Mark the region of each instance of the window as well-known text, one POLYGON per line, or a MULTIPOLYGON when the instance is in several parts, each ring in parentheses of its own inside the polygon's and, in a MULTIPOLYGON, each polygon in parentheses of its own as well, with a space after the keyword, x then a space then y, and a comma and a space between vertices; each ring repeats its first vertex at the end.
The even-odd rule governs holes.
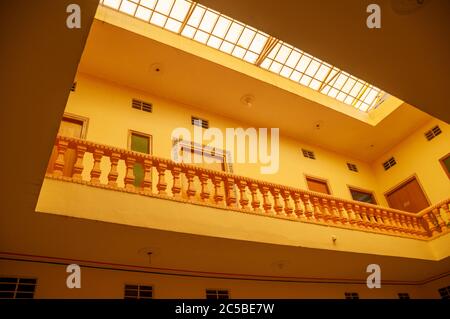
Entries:
POLYGON ((347 166, 350 171, 358 172, 358 169, 356 165, 351 163, 347 163, 347 166))
POLYGON ((218 289, 206 289, 206 299, 229 299, 229 294, 228 290, 218 289))
POLYGON ((365 191, 358 189, 353 188, 349 187, 351 194, 353 200, 363 202, 374 204, 376 204, 376 202, 375 200, 372 192, 365 191))
POLYGON ((410 299, 410 297, 408 293, 398 293, 399 300, 400 299, 410 299))
POLYGON ((209 127, 209 121, 204 119, 201 119, 197 117, 191 116, 191 124, 197 126, 199 126, 205 129, 208 129, 209 127))
POLYGON ((450 178, 450 154, 448 154, 439 160, 444 170, 449 178, 450 178))
POLYGON ((436 126, 431 129, 423 134, 425 135, 425 136, 428 141, 432 140, 433 138, 442 133, 442 132, 439 126, 436 125, 436 126))
POLYGON ((345 292, 345 299, 359 299, 359 294, 354 292, 345 292))
POLYGON ((20 278, 6 277, 2 277, 0 280, 0 299, 33 299, 37 280, 32 278, 20 278))
POLYGON ((396 165, 396 161, 394 157, 391 157, 390 159, 383 163, 383 166, 386 171, 392 167, 392 166, 396 165))
POLYGON ((152 286, 144 285, 134 285, 126 284, 124 290, 124 299, 152 299, 153 297, 153 288, 152 286))
POLYGON ((152 104, 150 103, 135 99, 132 99, 132 108, 140 110, 147 112, 152 112, 152 104))
POLYGON ((313 151, 308 150, 304 149, 302 149, 303 156, 307 158, 314 159, 315 159, 315 155, 313 151))
MULTIPOLYGON (((151 154, 151 135, 134 131, 129 131, 129 149, 136 152, 147 154, 151 154)), ((140 187, 144 179, 144 169, 142 163, 135 163, 133 169, 135 179, 134 182, 134 187, 140 187)))
POLYGON ((312 177, 306 177, 307 185, 309 190, 313 191, 327 194, 331 194, 329 189, 327 181, 312 177))
POLYGON ((441 288, 438 290, 440 295, 442 299, 450 299, 450 286, 441 288))

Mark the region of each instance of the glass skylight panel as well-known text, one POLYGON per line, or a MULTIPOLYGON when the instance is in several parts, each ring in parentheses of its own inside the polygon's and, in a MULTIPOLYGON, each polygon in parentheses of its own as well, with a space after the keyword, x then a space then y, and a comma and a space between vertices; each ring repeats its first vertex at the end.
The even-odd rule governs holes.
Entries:
POLYGON ((374 108, 383 101, 384 92, 377 88, 288 44, 278 40, 260 31, 190 0, 99 0, 102 5, 114 9, 193 40, 243 60, 329 96, 363 111, 368 111, 374 108))
POLYGON ((174 4, 170 13, 170 17, 176 20, 180 21, 184 21, 185 18, 188 12, 190 7, 190 3, 188 1, 182 0, 176 0, 174 4))
POLYGON ((123 12, 128 14, 133 15, 135 11, 137 8, 137 4, 133 2, 127 0, 123 0, 120 5, 120 6, 119 10, 123 12))
POLYGON ((233 22, 227 33, 224 39, 232 43, 236 43, 238 40, 244 28, 241 24, 233 22))
POLYGON ((161 14, 168 16, 171 10, 174 3, 174 0, 166 0, 162 1, 158 1, 156 7, 155 6, 155 11, 161 14))
POLYGON ((137 9, 135 16, 138 18, 148 22, 150 18, 152 11, 149 9, 142 6, 139 6, 137 9))
POLYGON ((101 3, 105 4, 104 5, 114 9, 118 9, 120 5, 121 1, 122 0, 103 0, 101 3))

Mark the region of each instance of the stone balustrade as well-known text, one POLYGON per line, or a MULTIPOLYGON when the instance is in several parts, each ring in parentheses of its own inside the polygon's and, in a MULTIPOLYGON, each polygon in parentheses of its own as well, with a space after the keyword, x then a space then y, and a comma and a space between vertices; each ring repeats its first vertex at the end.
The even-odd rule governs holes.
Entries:
POLYGON ((218 171, 205 169, 194 165, 176 163, 170 160, 78 139, 58 136, 55 145, 54 159, 50 162, 46 177, 91 185, 92 186, 191 203, 246 213, 301 222, 318 224, 427 240, 450 232, 449 199, 431 206, 416 214, 361 202, 343 199, 324 194, 299 189, 218 171), (139 186, 135 184, 134 168, 138 163, 144 172, 139 186), (67 160, 68 149, 72 152, 71 161, 67 160), (74 165, 67 171, 67 165, 74 165))

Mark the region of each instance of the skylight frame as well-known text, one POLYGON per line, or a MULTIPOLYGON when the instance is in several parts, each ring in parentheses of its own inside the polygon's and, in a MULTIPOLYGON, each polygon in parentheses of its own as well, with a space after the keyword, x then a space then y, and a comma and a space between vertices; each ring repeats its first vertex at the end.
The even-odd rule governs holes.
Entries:
POLYGON ((374 109, 383 102, 386 93, 380 89, 301 50, 252 27, 193 1, 189 0, 100 0, 100 5, 110 8, 129 15, 146 22, 208 46, 303 85, 362 111, 367 112, 374 109))

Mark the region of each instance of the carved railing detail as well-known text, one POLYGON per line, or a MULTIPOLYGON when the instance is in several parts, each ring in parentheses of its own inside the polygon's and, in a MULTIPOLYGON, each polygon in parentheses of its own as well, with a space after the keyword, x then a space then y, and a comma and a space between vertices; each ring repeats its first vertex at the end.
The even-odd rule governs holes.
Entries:
POLYGON ((356 201, 343 199, 327 195, 263 181, 219 171, 209 170, 193 165, 178 163, 166 159, 69 137, 58 136, 55 143, 54 157, 49 166, 46 177, 87 184, 93 186, 192 203, 259 215, 358 230, 426 240, 450 232, 450 213, 449 208, 450 198, 429 207, 416 214, 356 201), (139 186, 134 175, 135 165, 142 165, 143 177, 139 186), (73 152, 71 161, 65 161, 66 153, 70 148, 73 152), (91 165, 86 165, 86 156, 91 158, 91 165), (65 166, 69 164, 73 166, 69 169, 65 166), (121 165, 122 173, 118 172, 121 165))

